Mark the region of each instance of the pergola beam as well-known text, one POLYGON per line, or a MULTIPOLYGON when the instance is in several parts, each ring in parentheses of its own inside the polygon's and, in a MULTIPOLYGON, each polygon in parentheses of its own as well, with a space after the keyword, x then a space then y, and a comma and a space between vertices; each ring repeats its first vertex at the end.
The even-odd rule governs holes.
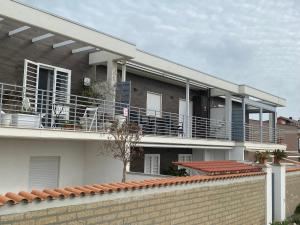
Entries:
POLYGON ((91 46, 84 46, 86 47, 76 48, 78 49, 73 49, 72 52, 73 54, 81 52, 95 49, 95 47, 91 46))
POLYGON ((61 47, 75 43, 75 41, 71 40, 66 40, 68 41, 64 41, 59 43, 53 44, 53 48, 55 48, 53 49, 61 47))
POLYGON ((46 34, 39 36, 35 37, 32 39, 32 43, 40 41, 54 36, 54 34, 50 33, 46 33, 46 34))
POLYGON ((14 30, 10 31, 9 30, 8 36, 11 36, 24 31, 31 28, 32 27, 27 26, 23 26, 21 27, 20 27, 14 30))

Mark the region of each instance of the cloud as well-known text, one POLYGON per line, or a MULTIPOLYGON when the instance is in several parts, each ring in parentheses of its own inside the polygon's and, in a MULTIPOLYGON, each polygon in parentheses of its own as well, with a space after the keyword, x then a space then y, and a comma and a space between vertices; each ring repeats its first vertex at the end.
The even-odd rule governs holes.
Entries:
POLYGON ((75 0, 70 1, 52 0, 23 0, 25 2, 68 18, 121 38, 135 43, 139 48, 180 63, 237 83, 244 83, 288 99, 288 107, 280 110, 280 114, 300 118, 300 78, 300 67, 299 63, 300 55, 300 32, 298 28, 300 23, 300 3, 296 0, 279 1, 275 0, 200 0, 165 0, 161 1, 157 0, 150 1, 146 0, 89 0, 85 1, 75 0))

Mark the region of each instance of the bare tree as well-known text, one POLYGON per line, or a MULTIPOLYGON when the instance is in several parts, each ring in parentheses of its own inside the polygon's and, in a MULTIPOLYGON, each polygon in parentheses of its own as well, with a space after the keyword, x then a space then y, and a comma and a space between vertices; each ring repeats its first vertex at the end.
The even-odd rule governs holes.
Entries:
POLYGON ((123 165, 122 178, 122 182, 126 182, 126 168, 129 162, 131 161, 142 153, 142 149, 136 145, 140 142, 142 136, 140 127, 135 123, 130 122, 126 120, 124 121, 115 120, 112 124, 108 131, 109 135, 108 140, 105 145, 105 151, 111 155, 116 159, 122 161, 123 165))

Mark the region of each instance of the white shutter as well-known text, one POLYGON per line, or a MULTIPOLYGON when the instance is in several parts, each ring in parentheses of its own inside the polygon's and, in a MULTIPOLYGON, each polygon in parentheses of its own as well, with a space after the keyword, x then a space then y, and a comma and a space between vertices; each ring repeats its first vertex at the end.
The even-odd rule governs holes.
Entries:
POLYGON ((60 115, 63 119, 68 120, 69 118, 69 108, 68 104, 70 103, 70 99, 71 81, 71 71, 69 70, 59 68, 55 68, 54 73, 53 87, 54 93, 53 98, 53 102, 55 105, 55 113, 56 115, 60 115))
POLYGON ((24 66, 23 86, 23 91, 22 96, 24 100, 25 97, 28 98, 31 104, 31 108, 32 106, 35 111, 37 110, 38 90, 39 76, 39 64, 25 59, 24 66))
POLYGON ((160 174, 160 155, 153 155, 152 158, 153 158, 152 163, 152 174, 160 174))
POLYGON ((60 158, 55 156, 35 156, 30 158, 29 177, 29 188, 30 190, 34 189, 38 189, 42 190, 46 188, 57 188, 58 186, 59 172, 59 166, 60 158))
POLYGON ((149 174, 160 174, 160 155, 158 154, 145 154, 144 159, 144 173, 149 174))
POLYGON ((162 115, 161 109, 162 105, 162 98, 161 94, 151 93, 152 92, 147 92, 147 116, 152 116, 161 117, 162 115))
POLYGON ((144 173, 149 174, 151 173, 151 156, 147 154, 145 154, 144 159, 144 173))

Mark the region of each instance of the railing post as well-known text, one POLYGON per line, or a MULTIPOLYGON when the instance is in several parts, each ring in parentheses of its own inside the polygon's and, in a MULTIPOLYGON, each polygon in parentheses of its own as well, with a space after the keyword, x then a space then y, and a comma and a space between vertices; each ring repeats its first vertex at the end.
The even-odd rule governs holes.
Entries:
POLYGON ((156 115, 156 109, 154 112, 155 117, 154 115, 154 132, 156 136, 157 134, 157 126, 156 122, 157 124, 156 115))
POLYGON ((3 87, 3 83, 1 83, 1 88, 0 103, 0 123, 2 126, 2 116, 3 102, 3 90, 4 92, 3 87))
POLYGON ((172 125, 171 112, 169 112, 169 136, 173 135, 172 134, 171 131, 172 133, 172 125))
POLYGON ((41 101, 40 106, 39 121, 39 128, 43 127, 42 126, 42 120, 43 106, 44 92, 42 89, 41 94, 41 101))
POLYGON ((73 119, 74 123, 74 132, 76 130, 76 126, 77 114, 77 94, 75 97, 75 102, 74 117, 74 121, 73 119))

